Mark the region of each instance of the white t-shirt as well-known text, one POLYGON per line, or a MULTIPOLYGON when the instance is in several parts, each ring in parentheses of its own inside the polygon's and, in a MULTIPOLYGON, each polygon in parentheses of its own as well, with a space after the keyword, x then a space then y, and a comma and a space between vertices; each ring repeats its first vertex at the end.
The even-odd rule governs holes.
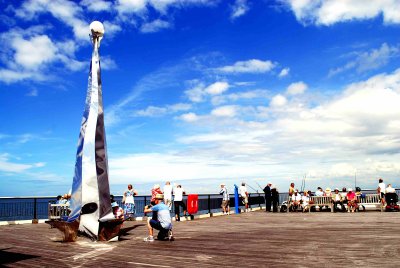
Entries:
POLYGON ((292 196, 292 200, 295 201, 300 201, 302 198, 303 197, 299 194, 295 195, 297 194, 293 194, 292 196))
POLYGON ((173 191, 172 185, 165 185, 163 189, 164 191, 163 190, 164 194, 164 199, 168 200, 172 200, 172 189, 173 191))
POLYGON ((243 185, 239 187, 239 193, 241 197, 246 197, 246 194, 247 190, 246 186, 243 186, 243 185))
POLYGON ((324 192, 319 190, 317 190, 315 194, 317 196, 323 196, 324 194, 324 192))
POLYGON ((183 199, 183 195, 184 189, 182 188, 174 188, 174 201, 182 201, 183 199))
POLYGON ((383 183, 379 183, 378 187, 380 188, 380 193, 385 193, 386 187, 385 183, 381 182, 383 183))
POLYGON ((308 205, 309 201, 309 197, 307 196, 302 196, 302 198, 301 198, 303 202, 303 205, 308 205))

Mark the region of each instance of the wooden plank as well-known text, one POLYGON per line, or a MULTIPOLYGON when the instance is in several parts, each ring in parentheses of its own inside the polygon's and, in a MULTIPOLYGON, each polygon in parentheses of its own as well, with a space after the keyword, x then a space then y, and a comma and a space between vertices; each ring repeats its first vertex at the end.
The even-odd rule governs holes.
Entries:
POLYGON ((261 211, 235 215, 215 217, 191 221, 174 223, 175 242, 156 241, 152 243, 144 243, 143 238, 148 234, 144 222, 124 222, 125 233, 119 242, 93 242, 81 236, 76 243, 64 243, 60 241, 61 235, 58 230, 49 228, 46 224, 0 226, 0 264, 9 267, 35 267, 52 266, 89 267, 98 266, 127 267, 185 267, 195 265, 199 267, 231 267, 235 266, 284 267, 338 267, 352 267, 361 265, 367 267, 398 267, 400 263, 397 257, 400 252, 400 224, 400 213, 382 213, 378 212, 356 213, 268 213, 261 211))

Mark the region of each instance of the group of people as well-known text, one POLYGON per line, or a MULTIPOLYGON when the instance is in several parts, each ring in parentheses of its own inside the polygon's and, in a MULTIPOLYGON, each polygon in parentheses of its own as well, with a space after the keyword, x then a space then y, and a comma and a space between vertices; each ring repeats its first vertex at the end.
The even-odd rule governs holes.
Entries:
POLYGON ((70 204, 71 194, 66 194, 62 195, 58 195, 56 199, 56 204, 63 204, 68 205, 70 204))
MULTIPOLYGON (((357 201, 359 196, 363 196, 363 194, 360 187, 356 187, 354 191, 351 187, 347 189, 344 186, 341 191, 337 187, 332 191, 329 187, 324 190, 319 186, 314 194, 310 191, 305 191, 301 193, 295 188, 295 184, 291 182, 289 189, 289 209, 295 211, 299 208, 303 208, 303 211, 309 209, 310 196, 323 196, 330 197, 333 207, 334 212, 341 211, 345 212, 346 211, 354 213, 359 207, 357 201)), ((395 193, 395 190, 390 183, 386 188, 385 182, 384 184, 383 179, 379 179, 377 191, 380 195, 382 204, 386 203, 385 202, 385 193, 395 193)), ((324 207, 320 207, 320 210, 324 209, 324 207)))
MULTIPOLYGON (((151 197, 150 204, 144 207, 144 213, 152 213, 152 217, 149 217, 147 224, 149 235, 143 240, 146 242, 154 242, 154 229, 159 230, 157 238, 160 240, 173 240, 172 229, 172 222, 170 214, 172 203, 172 194, 174 194, 174 198, 175 212, 179 221, 179 206, 183 206, 185 216, 186 214, 186 205, 182 202, 184 191, 180 184, 174 190, 169 182, 166 182, 164 189, 164 193, 161 189, 159 184, 155 184, 151 190, 151 197)), ((113 195, 110 196, 111 205, 115 218, 121 220, 126 220, 133 219, 135 212, 135 205, 134 196, 138 195, 138 192, 133 188, 132 184, 128 184, 128 189, 124 192, 122 201, 124 209, 121 208, 115 200, 113 195)))

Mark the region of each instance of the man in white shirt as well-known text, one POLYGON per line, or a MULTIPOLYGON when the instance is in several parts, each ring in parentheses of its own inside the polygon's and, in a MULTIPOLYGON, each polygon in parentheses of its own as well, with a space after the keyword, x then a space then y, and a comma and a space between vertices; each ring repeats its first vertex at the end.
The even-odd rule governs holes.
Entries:
POLYGON ((174 201, 175 217, 176 221, 180 221, 180 213, 179 208, 182 207, 184 214, 184 216, 187 216, 187 211, 186 205, 183 201, 183 194, 185 194, 185 190, 180 186, 182 185, 177 185, 174 189, 174 201))
POLYGON ((298 210, 298 209, 301 205, 301 202, 302 198, 300 194, 299 193, 298 189, 297 188, 292 196, 292 202, 291 207, 294 212, 298 210))
POLYGON ((164 195, 164 204, 168 206, 169 208, 170 211, 172 207, 172 193, 173 189, 172 186, 169 181, 167 181, 163 189, 164 195))
POLYGON ((242 200, 242 202, 245 206, 245 211, 246 213, 249 209, 248 208, 248 196, 247 187, 246 187, 244 182, 242 182, 241 186, 239 188, 239 194, 242 200))
POLYGON ((316 193, 315 191, 315 196, 324 196, 324 193, 321 187, 318 187, 316 193))

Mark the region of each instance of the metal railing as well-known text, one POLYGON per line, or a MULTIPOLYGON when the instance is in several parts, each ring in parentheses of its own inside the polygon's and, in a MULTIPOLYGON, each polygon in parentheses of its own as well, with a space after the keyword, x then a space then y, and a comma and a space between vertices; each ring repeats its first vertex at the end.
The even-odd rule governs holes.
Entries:
MULTIPOLYGON (((41 219, 48 219, 49 203, 55 203, 56 197, 43 196, 45 197, 0 197, 0 221, 36 220, 41 219)), ((221 211, 222 196, 218 194, 199 194, 198 210, 198 214, 210 214, 221 211)), ((251 208, 260 207, 266 206, 265 205, 264 193, 249 193, 249 204, 251 208)), ((135 196, 136 216, 143 216, 144 206, 150 203, 150 196, 135 196)), ((288 200, 288 193, 279 193, 279 204, 288 200)), ((122 196, 115 196, 115 201, 122 207, 122 196)), ((231 209, 234 205, 234 195, 230 194, 230 203, 231 209)), ((376 193, 376 190, 363 190, 363 193, 376 193)), ((396 189, 396 193, 400 195, 400 189, 396 189)), ((187 196, 184 196, 184 201, 187 201, 187 196)), ((240 202, 240 206, 243 207, 243 206, 240 202)))
MULTIPOLYGON (((39 219, 49 219, 49 209, 61 209, 58 207, 50 205, 56 203, 56 197, 0 197, 0 221, 7 221, 30 220, 36 221, 39 219)), ((222 196, 218 194, 198 194, 198 214, 211 214, 221 211, 222 196)), ((151 197, 149 196, 135 196, 135 209, 136 211, 135 216, 144 216, 143 210, 145 206, 149 204, 151 197)), ((250 207, 262 207, 265 203, 264 198, 264 194, 258 193, 249 193, 249 203, 250 207)), ((114 196, 114 200, 122 207, 122 196, 114 196)), ((59 212, 55 211, 50 214, 65 216, 65 210, 59 212)), ((230 206, 234 207, 234 195, 230 194, 230 206)), ((187 202, 187 196, 184 196, 183 202, 187 202)), ((171 213, 175 214, 173 205, 171 213)))

